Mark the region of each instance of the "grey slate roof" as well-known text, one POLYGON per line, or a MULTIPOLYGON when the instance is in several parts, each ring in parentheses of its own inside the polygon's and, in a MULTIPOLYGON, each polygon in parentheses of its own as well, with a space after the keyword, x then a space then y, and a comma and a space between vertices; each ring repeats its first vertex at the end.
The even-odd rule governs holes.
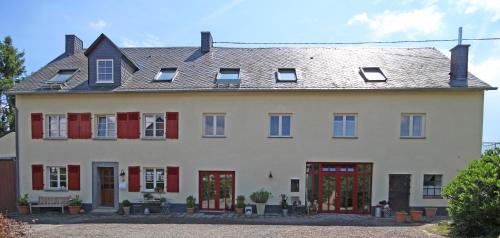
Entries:
MULTIPOLYGON (((98 88, 89 86, 87 82, 87 59, 83 52, 70 56, 61 56, 48 64, 16 85, 11 93, 85 92, 166 91, 216 91, 235 90, 239 91, 290 90, 343 90, 374 89, 378 90, 419 89, 451 89, 449 82, 450 59, 434 48, 274 48, 228 48, 214 47, 209 53, 201 54, 199 47, 172 47, 170 48, 120 48, 123 53, 138 66, 139 70, 123 79, 121 86, 112 88, 106 87, 98 88), (220 68, 240 68, 241 87, 221 88, 216 86, 215 79, 220 68), (55 75, 61 69, 75 69, 80 69, 66 84, 61 90, 52 90, 42 89, 45 82, 55 75), (380 66, 387 78, 387 82, 365 82, 359 73, 359 67, 380 66), (278 68, 296 68, 298 78, 297 82, 276 82, 276 72, 278 68), (160 68, 177 67, 178 73, 172 82, 154 82, 153 80, 160 68)), ((469 73, 468 89, 491 89, 493 88, 469 73)))

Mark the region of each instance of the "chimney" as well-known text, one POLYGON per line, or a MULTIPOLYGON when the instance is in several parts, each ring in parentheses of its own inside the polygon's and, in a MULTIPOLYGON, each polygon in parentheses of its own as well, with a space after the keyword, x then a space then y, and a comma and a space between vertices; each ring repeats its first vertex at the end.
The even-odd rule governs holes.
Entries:
POLYGON ((466 45, 462 44, 462 27, 460 27, 458 37, 458 44, 450 50, 451 52, 450 74, 450 85, 454 87, 467 87, 468 85, 467 76, 468 78, 468 52, 470 45, 466 45))
POLYGON ((70 56, 76 53, 84 51, 83 50, 83 42, 75 35, 66 35, 65 38, 65 54, 66 56, 70 56))
POLYGON ((213 45, 213 41, 211 33, 208 31, 203 31, 205 32, 201 32, 201 52, 204 54, 210 51, 213 45))

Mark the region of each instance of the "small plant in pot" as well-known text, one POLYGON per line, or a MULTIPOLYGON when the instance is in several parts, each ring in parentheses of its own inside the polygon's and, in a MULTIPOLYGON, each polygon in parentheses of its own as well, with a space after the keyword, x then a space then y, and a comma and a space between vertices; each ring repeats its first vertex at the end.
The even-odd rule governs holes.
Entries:
POLYGON ((70 199, 69 202, 68 206, 69 210, 69 213, 73 215, 78 214, 79 214, 82 202, 82 201, 79 197, 79 195, 74 196, 76 197, 70 199))
POLYGON ((250 198, 255 204, 256 202, 257 214, 260 215, 264 215, 265 213, 265 206, 268 200, 272 195, 270 192, 266 191, 263 189, 260 190, 255 192, 253 192, 250 197, 250 198))
POLYGON ((29 212, 29 204, 28 195, 26 194, 22 197, 18 198, 16 204, 17 202, 17 208, 19 213, 22 214, 28 214, 29 212))
POLYGON ((124 215, 129 215, 130 213, 131 202, 128 200, 123 200, 122 202, 122 206, 124 213, 124 215))
POLYGON ((288 199, 287 195, 283 194, 281 194, 281 200, 280 204, 282 209, 283 216, 287 216, 288 214, 288 210, 289 206, 288 203, 288 199))
POLYGON ((245 196, 241 195, 240 194, 237 198, 235 210, 237 214, 241 214, 240 215, 244 213, 245 203, 244 204, 245 200, 245 196))
POLYGON ((423 211, 413 210, 411 211, 410 212, 410 216, 412 221, 421 221, 422 219, 423 211))
POLYGON ((399 211, 395 213, 395 218, 397 222, 405 222, 407 218, 408 213, 405 211, 399 211))
POLYGON ((191 195, 187 197, 186 200, 187 209, 187 213, 191 213, 190 214, 194 213, 195 208, 196 198, 195 198, 191 195))

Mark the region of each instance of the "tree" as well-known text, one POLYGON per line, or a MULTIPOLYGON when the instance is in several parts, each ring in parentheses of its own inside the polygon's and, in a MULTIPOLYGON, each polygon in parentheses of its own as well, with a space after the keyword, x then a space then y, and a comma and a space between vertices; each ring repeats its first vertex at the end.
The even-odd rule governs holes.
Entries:
POLYGON ((443 194, 449 201, 449 206, 448 210, 454 220, 452 227, 452 232, 455 236, 464 237, 477 237, 481 236, 492 237, 498 237, 500 234, 500 149, 486 151, 481 159, 472 161, 464 170, 460 171, 456 178, 444 188, 443 194))
POLYGON ((8 95, 5 93, 14 86, 15 81, 19 81, 25 72, 24 61, 24 52, 20 52, 13 46, 11 37, 7 36, 2 43, 0 41, 0 137, 11 131, 15 131, 15 95, 8 95))

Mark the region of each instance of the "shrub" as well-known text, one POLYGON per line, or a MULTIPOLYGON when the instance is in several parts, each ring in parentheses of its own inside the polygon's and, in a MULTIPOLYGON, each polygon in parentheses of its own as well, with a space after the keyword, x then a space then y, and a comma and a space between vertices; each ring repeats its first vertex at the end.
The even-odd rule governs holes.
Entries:
POLYGON ((266 191, 263 189, 260 190, 255 192, 253 192, 250 196, 250 198, 253 202, 258 203, 267 203, 268 199, 272 196, 271 192, 266 191))
POLYGON ((186 198, 186 203, 188 208, 193 208, 195 207, 196 199, 197 198, 195 198, 191 195, 186 198))
POLYGON ((79 195, 74 196, 76 197, 70 199, 69 202, 69 206, 81 206, 82 202, 82 201, 79 197, 79 195))
POLYGON ((288 209, 288 199, 287 195, 283 194, 281 194, 281 202, 280 204, 282 209, 288 209))
POLYGON ((25 223, 18 221, 13 220, 6 217, 1 213, 0 214, 0 237, 5 238, 11 238, 24 237, 29 235, 28 233, 28 229, 25 224, 25 223))
POLYGON ((460 171, 456 178, 451 181, 444 189, 443 194, 449 201, 449 206, 448 210, 454 221, 452 228, 452 234, 458 236, 485 236, 498 237, 500 234, 500 149, 494 151, 489 151, 484 154, 481 159, 472 161, 464 170, 460 171))
POLYGON ((28 194, 26 194, 22 197, 20 197, 18 198, 16 204, 17 202, 17 206, 27 206, 29 205, 28 194))
POLYGON ((245 206, 245 196, 241 195, 238 195, 236 201, 237 199, 236 206, 238 208, 244 208, 245 206))
POLYGON ((161 204, 162 203, 167 201, 165 197, 161 197, 160 200, 161 204))
POLYGON ((128 200, 123 200, 122 203, 122 207, 130 207, 131 206, 131 202, 128 200))

